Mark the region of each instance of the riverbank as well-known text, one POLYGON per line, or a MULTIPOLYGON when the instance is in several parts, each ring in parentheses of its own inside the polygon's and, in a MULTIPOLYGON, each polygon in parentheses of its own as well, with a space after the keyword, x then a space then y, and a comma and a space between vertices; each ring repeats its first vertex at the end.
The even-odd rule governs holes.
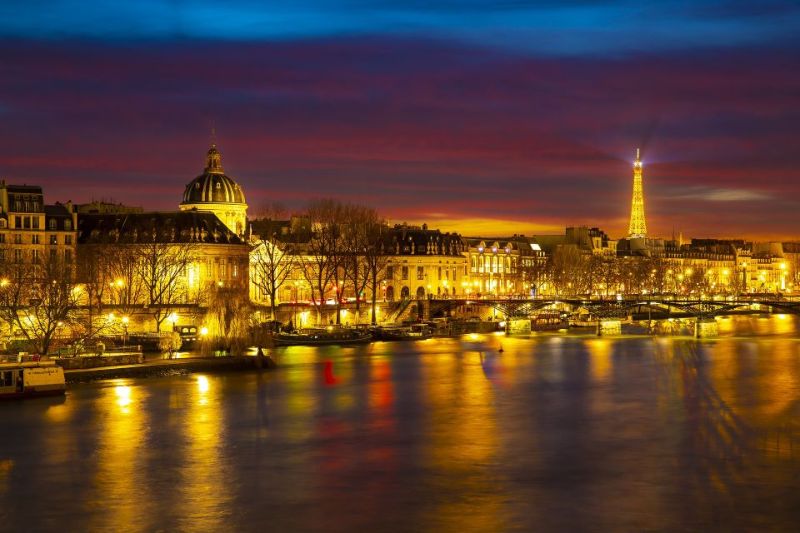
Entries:
POLYGON ((181 373, 202 372, 223 372, 274 368, 275 364, 273 360, 266 355, 260 364, 258 356, 228 356, 226 357, 202 357, 167 360, 152 360, 137 364, 66 370, 65 377, 67 383, 76 383, 103 379, 126 378, 134 378, 169 375, 181 373))

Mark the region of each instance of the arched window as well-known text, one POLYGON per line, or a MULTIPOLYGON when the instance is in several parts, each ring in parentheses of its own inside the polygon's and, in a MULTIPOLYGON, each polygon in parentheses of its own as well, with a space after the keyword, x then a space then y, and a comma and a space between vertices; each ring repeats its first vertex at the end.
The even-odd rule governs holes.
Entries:
POLYGON ((401 298, 405 299, 408 298, 409 298, 410 292, 409 288, 407 286, 403 286, 401 290, 401 298))
POLYGON ((386 288, 386 293, 385 297, 387 301, 393 301, 394 299, 394 289, 391 285, 386 288))
POLYGON ((416 292, 416 297, 419 299, 421 299, 425 297, 425 291, 424 287, 419 286, 416 292))

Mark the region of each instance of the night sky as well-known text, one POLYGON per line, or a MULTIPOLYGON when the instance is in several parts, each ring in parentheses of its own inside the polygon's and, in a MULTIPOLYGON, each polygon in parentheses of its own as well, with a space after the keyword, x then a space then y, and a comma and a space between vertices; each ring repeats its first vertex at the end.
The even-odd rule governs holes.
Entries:
POLYGON ((470 0, 314 0, 303 2, 141 0, 136 2, 5 1, 0 8, 0 175, 9 182, 41 184, 49 201, 108 199, 156 209, 176 209, 185 184, 201 172, 213 125, 226 171, 243 185, 252 215, 274 200, 299 210, 310 197, 334 196, 375 206, 392 221, 427 222, 430 226, 470 234, 552 233, 575 224, 598 225, 617 238, 626 234, 634 151, 643 148, 647 224, 652 235, 670 235, 768 238, 800 236, 800 3, 763 1, 706 2, 470 0))

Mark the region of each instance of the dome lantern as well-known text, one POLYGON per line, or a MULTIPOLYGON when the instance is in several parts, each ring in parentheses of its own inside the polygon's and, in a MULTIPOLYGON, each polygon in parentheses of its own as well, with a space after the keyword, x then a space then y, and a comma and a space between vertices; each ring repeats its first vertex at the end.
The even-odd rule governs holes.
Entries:
POLYGON ((221 155, 216 146, 216 144, 212 144, 207 153, 206 166, 205 171, 208 173, 220 174, 224 174, 224 170, 221 164, 221 155))

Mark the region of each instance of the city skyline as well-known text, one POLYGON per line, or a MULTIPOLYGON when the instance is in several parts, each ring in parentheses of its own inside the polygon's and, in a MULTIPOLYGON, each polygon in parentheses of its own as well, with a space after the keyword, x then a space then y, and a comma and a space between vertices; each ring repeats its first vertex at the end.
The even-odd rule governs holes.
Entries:
POLYGON ((770 2, 755 8, 707 1, 669 16, 665 7, 618 2, 602 6, 515 4, 513 8, 475 2, 458 8, 444 1, 399 12, 399 3, 384 2, 372 10, 354 4, 330 18, 328 3, 317 2, 305 14, 286 8, 278 13, 248 7, 252 22, 282 18, 286 24, 249 25, 232 4, 209 21, 201 3, 183 8, 152 2, 144 24, 133 26, 125 22, 142 14, 134 7, 96 6, 84 24, 72 24, 68 13, 45 20, 23 5, 14 20, 0 23, 4 80, 0 90, 4 163, 0 175, 9 182, 41 184, 53 200, 82 202, 103 197, 152 209, 174 209, 176 192, 202 169, 204 150, 214 127, 230 173, 247 189, 254 210, 275 200, 300 211, 309 197, 332 197, 375 206, 391 221, 427 224, 463 234, 548 233, 573 225, 599 226, 618 238, 628 234, 631 150, 642 147, 649 235, 766 239, 797 239, 800 148, 795 134, 798 40, 789 30, 800 11, 788 2, 770 2), (486 18, 470 34, 462 23, 486 18), (515 21, 520 31, 501 32, 515 21), (638 30, 645 38, 622 37, 638 30))

